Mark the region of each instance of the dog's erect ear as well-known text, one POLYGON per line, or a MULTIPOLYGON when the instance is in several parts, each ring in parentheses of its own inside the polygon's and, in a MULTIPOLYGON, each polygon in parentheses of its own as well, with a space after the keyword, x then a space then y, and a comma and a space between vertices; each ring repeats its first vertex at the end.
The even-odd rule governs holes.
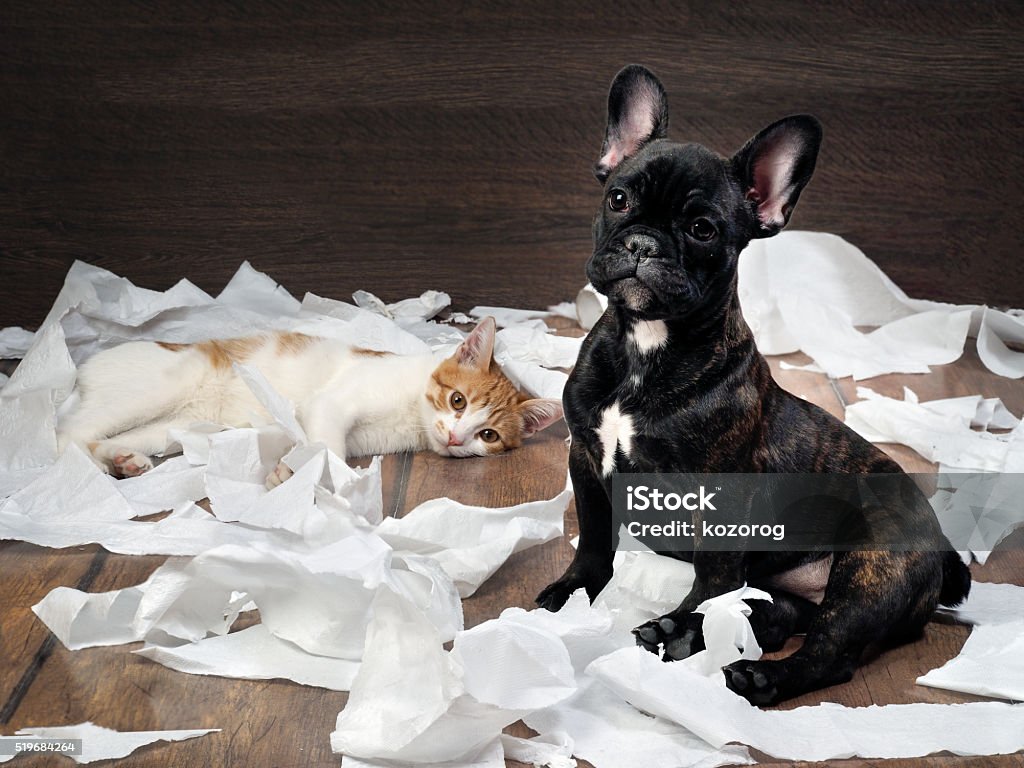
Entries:
POLYGON ((758 227, 753 237, 773 236, 787 224, 801 192, 813 173, 822 136, 822 128, 817 119, 809 115, 794 115, 775 122, 756 135, 731 159, 733 171, 742 186, 746 196, 755 208, 758 227))
POLYGON ((478 369, 485 372, 489 369, 492 360, 496 329, 496 323, 493 317, 488 316, 482 319, 459 346, 454 355, 457 363, 461 366, 478 369))
POLYGON ((614 168, 625 158, 633 154, 649 141, 666 136, 668 125, 667 98, 663 87, 655 75, 641 65, 630 65, 619 71, 612 84, 608 99, 608 119, 605 138, 600 157, 594 168, 595 177, 603 184, 614 168))

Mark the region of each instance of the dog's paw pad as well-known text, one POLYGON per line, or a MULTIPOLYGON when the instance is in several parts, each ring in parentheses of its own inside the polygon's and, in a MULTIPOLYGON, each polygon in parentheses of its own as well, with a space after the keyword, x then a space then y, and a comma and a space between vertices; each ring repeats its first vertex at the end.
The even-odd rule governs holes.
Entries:
POLYGON ((738 661, 723 668, 727 687, 756 705, 766 705, 771 704, 778 700, 778 690, 774 676, 766 671, 762 663, 758 662, 738 661))
POLYGON ((694 642, 696 634, 693 630, 687 630, 683 636, 669 642, 665 646, 665 661, 685 659, 697 652, 694 648, 694 642))
POLYGON ((662 647, 664 651, 662 657, 664 661, 672 661, 686 658, 703 649, 703 634, 701 628, 703 616, 699 614, 687 614, 682 616, 663 616, 649 621, 637 627, 633 631, 637 644, 649 651, 660 655, 662 647))
POLYGON ((153 465, 151 459, 143 454, 129 451, 125 451, 114 456, 112 462, 116 475, 123 478, 136 477, 152 469, 153 465))

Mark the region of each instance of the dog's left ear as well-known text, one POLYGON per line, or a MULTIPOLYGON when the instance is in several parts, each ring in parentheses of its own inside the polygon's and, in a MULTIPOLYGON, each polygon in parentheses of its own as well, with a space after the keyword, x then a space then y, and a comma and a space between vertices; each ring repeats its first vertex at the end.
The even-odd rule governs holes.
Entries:
POLYGON ((600 157, 594 168, 595 175, 602 184, 606 181, 612 170, 627 157, 635 153, 649 141, 667 136, 668 120, 667 96, 661 83, 656 76, 643 66, 634 64, 623 68, 616 76, 611 86, 608 99, 608 119, 605 137, 600 157))
POLYGON ((781 119, 764 129, 739 150, 731 161, 734 174, 741 184, 747 198, 754 207, 758 226, 753 237, 767 237, 775 234, 787 224, 801 192, 813 173, 822 136, 822 128, 817 119, 809 115, 796 115, 781 119))

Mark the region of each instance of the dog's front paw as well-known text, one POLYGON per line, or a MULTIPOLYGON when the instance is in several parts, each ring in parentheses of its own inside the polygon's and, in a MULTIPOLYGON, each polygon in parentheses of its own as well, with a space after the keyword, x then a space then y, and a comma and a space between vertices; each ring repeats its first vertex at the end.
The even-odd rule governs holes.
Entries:
POLYGON ((632 630, 638 645, 653 653, 660 655, 664 661, 674 661, 689 657, 705 648, 702 626, 703 615, 695 613, 670 614, 648 621, 632 630))
POLYGON ((562 608, 573 593, 583 587, 592 603, 610 579, 612 574, 611 559, 606 563, 597 563, 593 560, 585 560, 583 566, 576 562, 557 580, 549 585, 540 592, 535 600, 539 607, 555 612, 562 608))
POLYGON ((153 465, 152 460, 146 455, 128 450, 123 450, 116 453, 111 460, 115 476, 122 478, 129 478, 138 476, 152 469, 153 465))
POLYGON ((284 462, 279 462, 273 471, 267 476, 265 484, 267 489, 271 490, 284 482, 294 474, 291 468, 287 466, 284 462))
POLYGON ((539 593, 535 599, 536 604, 541 608, 554 612, 560 610, 568 600, 574 590, 569 585, 565 583, 563 579, 559 579, 546 587, 539 593))
POLYGON ((743 660, 742 659, 723 667, 726 686, 755 705, 761 706, 773 704, 780 700, 777 677, 771 662, 743 660))

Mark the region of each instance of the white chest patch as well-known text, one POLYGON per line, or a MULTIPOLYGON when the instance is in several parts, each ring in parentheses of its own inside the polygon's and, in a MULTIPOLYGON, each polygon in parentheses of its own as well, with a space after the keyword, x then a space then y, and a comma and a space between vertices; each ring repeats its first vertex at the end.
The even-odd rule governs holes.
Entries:
POLYGON ((615 455, 619 447, 628 455, 631 449, 634 432, 632 416, 621 412, 617 402, 604 410, 601 417, 601 423, 596 429, 602 448, 602 473, 606 476, 611 474, 615 466, 615 455))
POLYGON ((664 346, 668 338, 668 330, 664 321, 660 320, 644 321, 636 321, 628 334, 629 340, 633 342, 641 352, 647 353, 664 346))

